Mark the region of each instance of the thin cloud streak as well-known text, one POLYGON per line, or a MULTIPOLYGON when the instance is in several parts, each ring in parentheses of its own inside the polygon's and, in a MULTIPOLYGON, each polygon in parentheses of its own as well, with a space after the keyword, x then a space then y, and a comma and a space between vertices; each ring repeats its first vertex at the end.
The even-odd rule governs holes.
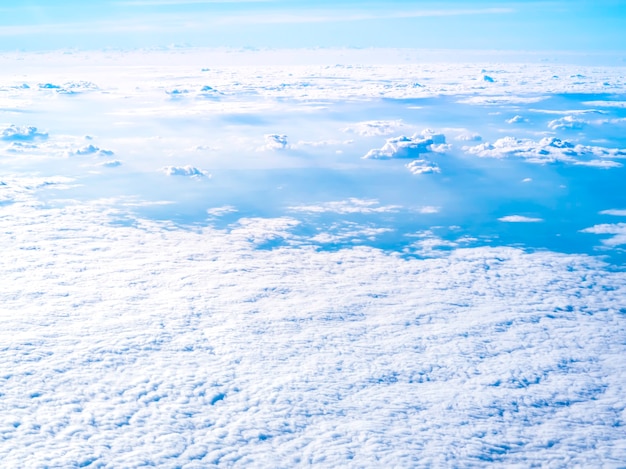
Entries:
POLYGON ((111 2, 115 5, 128 6, 168 6, 173 5, 177 6, 186 5, 209 4, 230 4, 253 3, 272 3, 276 0, 130 0, 124 1, 111 2))
MULTIPOLYGON (((516 11, 510 8, 487 8, 481 9, 434 10, 424 10, 389 12, 378 14, 359 14, 350 12, 331 14, 327 11, 316 14, 309 11, 287 14, 264 14, 214 15, 204 15, 196 13, 192 15, 179 15, 175 18, 171 15, 153 15, 149 18, 143 17, 140 23, 136 18, 128 18, 122 22, 118 21, 74 22, 39 24, 9 25, 0 26, 0 36, 16 36, 50 34, 81 34, 123 32, 173 32, 182 30, 187 31, 204 31, 208 25, 245 25, 294 24, 336 22, 353 22, 373 20, 385 20, 419 18, 460 16, 510 14, 516 11)), ((146 2, 153 2, 165 5, 171 0, 165 0, 161 3, 157 0, 146 0, 146 2)), ((218 3, 212 2, 190 0, 186 3, 218 3)), ((228 3, 244 3, 238 0, 233 0, 228 3)), ((270 0, 251 0, 257 2, 272 1, 270 0)))
POLYGON ((487 14, 491 15, 504 14, 510 14, 516 11, 511 8, 486 8, 482 9, 429 10, 398 11, 394 12, 365 13, 367 14, 360 13, 344 12, 340 14, 330 14, 326 12, 317 13, 309 11, 304 11, 298 14, 260 15, 248 16, 250 15, 243 15, 223 17, 219 20, 220 23, 239 24, 268 24, 299 23, 344 22, 349 22, 373 20, 382 20, 403 19, 437 17, 467 16, 487 14))

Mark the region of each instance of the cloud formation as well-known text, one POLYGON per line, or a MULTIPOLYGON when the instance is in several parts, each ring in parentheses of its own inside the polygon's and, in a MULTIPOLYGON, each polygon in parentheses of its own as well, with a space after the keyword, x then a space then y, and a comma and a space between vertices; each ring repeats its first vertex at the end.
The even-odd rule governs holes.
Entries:
POLYGON ((399 129, 406 126, 405 125, 402 120, 373 120, 369 121, 364 121, 349 125, 342 129, 342 131, 347 132, 354 133, 359 135, 368 137, 389 135, 395 132, 399 129))
POLYGON ((298 212, 317 213, 358 214, 387 213, 397 212, 402 207, 397 205, 389 205, 381 206, 378 200, 374 199, 368 199, 351 198, 341 201, 334 201, 313 205, 302 205, 289 207, 289 210, 298 212))
POLYGON ((265 140, 265 145, 259 148, 259 150, 265 150, 276 151, 285 150, 290 148, 286 135, 278 134, 267 134, 264 136, 265 140))
POLYGON ((613 247, 626 245, 626 223, 619 223, 615 224, 600 224, 581 230, 582 233, 587 233, 601 235, 611 235, 610 237, 602 240, 603 244, 609 247, 613 247))
POLYGON ((508 215, 497 219, 502 222, 515 223, 535 223, 544 221, 540 218, 518 215, 508 215))
POLYGON ((181 176, 198 178, 211 177, 210 173, 204 170, 199 169, 190 165, 184 166, 167 166, 162 168, 162 172, 168 176, 181 176))
POLYGON ((475 146, 462 147, 466 152, 480 157, 493 158, 520 157, 531 163, 547 163, 560 162, 579 165, 594 166, 609 168, 622 166, 621 164, 609 159, 626 158, 626 150, 614 148, 614 149, 596 146, 577 144, 554 137, 546 137, 537 141, 530 139, 522 139, 508 136, 497 140, 493 143, 486 142, 475 146))
POLYGON ((370 150, 363 158, 368 159, 417 158, 421 155, 429 153, 442 153, 450 148, 446 143, 445 135, 426 129, 420 133, 416 133, 412 137, 402 136, 387 139, 385 144, 382 148, 370 150))
POLYGON ((0 140, 12 142, 18 142, 38 140, 43 140, 48 138, 48 133, 40 132, 35 126, 22 126, 10 125, 0 131, 0 140))

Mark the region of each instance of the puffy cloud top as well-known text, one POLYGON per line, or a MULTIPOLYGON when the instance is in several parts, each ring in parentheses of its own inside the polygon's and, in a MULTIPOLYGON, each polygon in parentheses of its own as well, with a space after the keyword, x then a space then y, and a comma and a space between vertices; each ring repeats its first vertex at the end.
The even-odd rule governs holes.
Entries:
POLYGON ((288 140, 286 135, 276 134, 265 134, 265 145, 260 150, 283 150, 289 148, 288 140))
POLYGON ((512 156, 525 158, 530 162, 536 163, 563 162, 581 165, 611 167, 621 166, 621 164, 613 161, 604 160, 596 158, 626 158, 626 150, 618 149, 611 149, 602 147, 577 144, 554 137, 545 137, 538 141, 530 139, 521 139, 508 136, 497 140, 493 144, 488 142, 470 147, 463 147, 466 152, 480 157, 503 158, 512 156))
POLYGON ((20 126, 10 125, 2 130, 0 133, 0 140, 9 141, 29 141, 37 139, 44 139, 48 137, 48 133, 39 132, 37 128, 32 126, 20 126))
POLYGON ((183 176, 200 178, 205 177, 210 177, 209 173, 203 170, 197 168, 190 165, 184 166, 167 166, 161 169, 165 174, 169 176, 183 176))
POLYGON ((416 133, 412 137, 400 136, 387 139, 385 144, 382 148, 370 150, 363 158, 370 159, 412 158, 416 158, 420 155, 433 152, 442 152, 446 150, 445 138, 444 134, 436 133, 428 128, 420 133, 416 133))

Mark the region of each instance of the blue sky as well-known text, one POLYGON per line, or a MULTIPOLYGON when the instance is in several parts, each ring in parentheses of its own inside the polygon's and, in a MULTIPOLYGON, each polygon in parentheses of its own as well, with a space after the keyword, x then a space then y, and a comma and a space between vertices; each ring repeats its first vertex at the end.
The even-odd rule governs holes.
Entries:
POLYGON ((611 0, 585 1, 526 1, 432 2, 399 0, 358 2, 352 1, 240 0, 117 0, 45 2, 41 0, 15 2, 2 0, 0 4, 0 50, 34 50, 64 48, 90 49, 108 47, 150 47, 183 44, 197 46, 266 47, 410 47, 419 48, 611 51, 626 49, 626 7, 623 1, 611 0))

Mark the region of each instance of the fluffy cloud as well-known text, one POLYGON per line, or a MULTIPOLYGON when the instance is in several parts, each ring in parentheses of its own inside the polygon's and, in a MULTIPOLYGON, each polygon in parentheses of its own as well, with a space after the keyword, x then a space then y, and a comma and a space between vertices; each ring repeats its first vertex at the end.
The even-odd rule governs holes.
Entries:
POLYGON ((611 237, 602 240, 602 243, 607 246, 612 247, 626 245, 626 223, 619 223, 615 224, 600 224, 581 230, 582 233, 587 233, 601 235, 611 235, 611 237))
POLYGON ((238 211, 235 206, 229 205, 225 205, 227 206, 216 207, 212 207, 214 208, 207 209, 207 214, 213 217, 218 217, 232 213, 236 213, 238 211))
POLYGON ((14 142, 31 141, 40 139, 42 140, 48 138, 48 134, 43 132, 39 132, 37 128, 32 126, 21 126, 11 125, 6 127, 0 131, 0 140, 14 142))
POLYGON ((197 168, 190 165, 184 166, 167 166, 162 168, 162 172, 169 176, 182 176, 200 178, 207 177, 211 177, 210 173, 206 171, 197 168))
POLYGON ((289 149, 290 147, 286 135, 276 134, 267 134, 264 136, 265 140, 265 145, 259 148, 259 150, 268 150, 272 151, 289 149))
POLYGON ((102 166, 110 168, 122 166, 122 162, 119 160, 109 160, 101 163, 99 164, 102 166))
POLYGON ((626 216, 626 210, 620 209, 608 209, 610 210, 605 210, 600 212, 600 214, 606 215, 617 216, 626 216))
POLYGON ((352 243, 358 243, 363 239, 373 241, 381 235, 392 231, 394 229, 364 225, 352 222, 348 222, 340 225, 336 225, 325 231, 311 237, 310 241, 321 244, 352 243))
POLYGON ((417 175, 420 174, 439 173, 441 168, 435 163, 427 160, 421 159, 417 159, 405 165, 408 170, 413 174, 417 175))
MULTIPOLYGON (((290 235, 297 219, 244 219, 231 230, 182 229, 144 219, 122 225, 109 223, 120 208, 86 203, 45 210, 28 200, 2 209, 0 229, 4 234, 1 273, 0 358, 3 364, 0 457, 8 467, 155 466, 204 467, 214 465, 300 466, 305 461, 331 466, 471 465, 480 460, 503 466, 530 466, 571 460, 586 466, 623 459, 622 435, 625 343, 623 320, 626 274, 586 256, 561 255, 548 252, 529 254, 510 248, 453 249, 462 241, 438 242, 443 251, 435 258, 419 259, 368 248, 326 250, 313 247, 256 249, 266 241, 290 235)), ((424 235, 421 247, 436 249, 437 240, 424 235)), ((367 226, 353 228, 360 237, 367 226)))
POLYGON ((83 156, 87 155, 102 156, 108 157, 114 155, 114 151, 102 149, 94 145, 90 144, 80 148, 76 150, 68 151, 68 156, 83 156))
POLYGON ((561 118, 553 120, 548 123, 548 127, 552 130, 565 130, 563 129, 572 130, 580 130, 584 128, 589 122, 572 115, 568 115, 561 118))
POLYGON ((543 220, 544 219, 517 215, 508 215, 510 216, 505 216, 497 219, 502 222, 515 223, 531 223, 542 222, 543 220))
POLYGON ((505 121, 509 124, 514 124, 527 123, 528 121, 528 119, 523 117, 524 116, 517 115, 505 121))
POLYGON ((423 154, 436 152, 437 153, 442 153, 449 149, 444 134, 436 133, 428 128, 420 133, 416 133, 411 137, 401 136, 387 139, 385 144, 382 148, 370 150, 363 158, 370 159, 414 158, 418 157, 423 154))
POLYGON ((405 126, 402 120, 374 120, 370 121, 365 121, 350 125, 342 129, 345 132, 349 132, 368 137, 373 136, 380 136, 389 135, 395 132, 399 129, 405 126))
POLYGON ((475 142, 482 141, 482 137, 479 134, 475 133, 468 132, 464 132, 455 137, 455 140, 469 142, 475 142))
POLYGON ((580 165, 608 167, 618 167, 622 164, 613 161, 596 159, 625 158, 626 150, 583 145, 574 143, 554 137, 545 137, 538 141, 530 139, 520 139, 508 136, 497 140, 493 144, 488 142, 474 146, 467 146, 463 148, 467 153, 483 157, 495 158, 518 157, 525 158, 528 162, 538 163, 562 162, 580 165))
POLYGON ((401 207, 397 205, 391 205, 381 206, 378 200, 372 199, 351 198, 341 201, 335 201, 314 205, 302 205, 289 207, 290 210, 299 212, 316 213, 361 214, 382 213, 397 212, 401 207))

